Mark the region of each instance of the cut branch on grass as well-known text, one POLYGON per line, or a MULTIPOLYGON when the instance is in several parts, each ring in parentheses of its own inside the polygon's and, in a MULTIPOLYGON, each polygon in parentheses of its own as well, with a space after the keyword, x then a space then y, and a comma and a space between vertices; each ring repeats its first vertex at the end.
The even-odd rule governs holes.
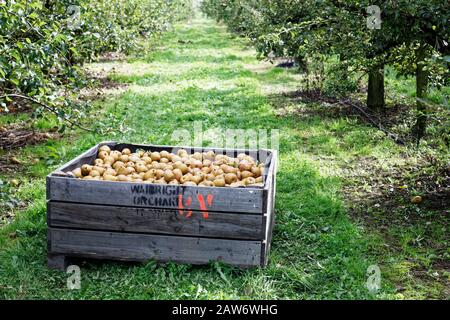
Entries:
POLYGON ((371 124, 378 129, 384 133, 395 142, 401 145, 406 145, 406 142, 393 133, 384 128, 381 123, 375 121, 371 115, 367 113, 364 109, 358 106, 352 102, 348 99, 344 99, 346 100, 337 100, 336 104, 339 104, 343 106, 349 106, 353 108, 355 110, 362 116, 371 124))
MULTIPOLYGON (((43 107, 45 109, 49 111, 59 117, 61 116, 57 109, 46 104, 38 100, 28 96, 19 94, 8 94, 6 95, 0 96, 0 99, 13 98, 19 98, 24 99, 39 105, 43 107)), ((93 133, 94 131, 83 126, 71 120, 66 116, 65 117, 64 115, 63 120, 67 122, 72 126, 75 126, 85 131, 93 133)))

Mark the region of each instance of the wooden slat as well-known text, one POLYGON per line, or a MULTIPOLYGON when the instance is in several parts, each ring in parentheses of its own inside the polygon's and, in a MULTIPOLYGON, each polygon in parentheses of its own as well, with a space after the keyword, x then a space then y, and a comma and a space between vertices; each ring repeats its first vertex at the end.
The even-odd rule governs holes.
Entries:
POLYGON ((206 264, 212 261, 222 261, 233 265, 244 266, 256 266, 260 264, 261 241, 237 240, 230 240, 202 238, 122 233, 67 229, 49 228, 50 246, 49 254, 60 254, 69 257, 80 257, 102 259, 111 259, 129 261, 146 261, 153 259, 165 262, 169 261, 193 264, 206 264))
POLYGON ((48 205, 48 224, 52 227, 113 231, 133 232, 165 234, 199 236, 205 237, 264 240, 265 230, 262 225, 262 215, 216 212, 208 212, 208 218, 204 217, 202 212, 196 211, 188 218, 185 212, 182 216, 178 210, 169 210, 161 209, 95 205, 59 202, 50 201, 48 205))
POLYGON ((60 167, 50 174, 50 176, 60 173, 64 173, 68 171, 70 171, 76 168, 81 166, 83 164, 92 164, 96 158, 97 156, 99 147, 103 145, 112 145, 117 144, 114 142, 103 142, 99 144, 95 146, 94 146, 75 158, 67 163, 60 167))
POLYGON ((265 240, 263 241, 262 252, 262 258, 261 265, 266 266, 268 262, 268 259, 270 251, 274 224, 275 222, 275 199, 276 187, 277 161, 277 153, 275 150, 272 155, 273 155, 270 172, 267 181, 268 194, 267 199, 267 212, 264 216, 265 224, 265 240))
POLYGON ((63 271, 65 271, 68 265, 68 260, 66 256, 65 255, 48 253, 47 260, 47 264, 49 268, 53 269, 57 269, 63 271))
POLYGON ((264 213, 263 202, 264 189, 250 188, 224 188, 146 184, 102 181, 89 181, 77 179, 53 176, 47 176, 47 200, 81 203, 144 207, 154 207, 168 209, 179 209, 179 196, 182 196, 185 210, 201 210, 199 198, 200 195, 206 201, 208 195, 212 196, 213 200, 211 206, 207 206, 207 210, 219 212, 264 213), (186 205, 190 196, 191 198, 191 205, 186 205))

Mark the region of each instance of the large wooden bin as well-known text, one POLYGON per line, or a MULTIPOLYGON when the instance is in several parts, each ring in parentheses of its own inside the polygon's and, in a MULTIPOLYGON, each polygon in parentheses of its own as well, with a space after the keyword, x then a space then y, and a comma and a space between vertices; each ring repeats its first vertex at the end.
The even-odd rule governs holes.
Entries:
POLYGON ((130 148, 133 152, 138 149, 173 152, 182 147, 125 144, 113 142, 104 142, 97 145, 52 173, 47 178, 48 265, 53 268, 62 269, 66 267, 68 258, 73 257, 128 261, 147 261, 153 259, 157 261, 196 264, 206 264, 212 261, 221 261, 229 264, 246 267, 267 265, 274 219, 274 205, 277 156, 275 150, 231 150, 212 148, 191 148, 192 152, 205 152, 210 150, 234 156, 242 152, 255 152, 259 161, 265 163, 264 187, 254 188, 225 188, 167 185, 98 181, 90 181, 74 178, 64 173, 87 163, 91 164, 96 157, 100 146, 107 145, 114 149, 130 148), (212 200, 206 211, 196 199, 209 197, 212 200), (186 201, 189 197, 193 201, 186 207, 186 201))

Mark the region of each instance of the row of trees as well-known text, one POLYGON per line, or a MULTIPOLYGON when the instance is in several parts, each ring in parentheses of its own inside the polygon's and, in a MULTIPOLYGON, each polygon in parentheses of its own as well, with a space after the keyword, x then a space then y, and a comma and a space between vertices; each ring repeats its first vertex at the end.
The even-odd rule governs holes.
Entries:
POLYGON ((128 52, 138 47, 143 36, 148 37, 154 36, 167 29, 172 22, 190 16, 191 2, 187 0, 14 0, 0 0, 0 108, 5 111, 15 98, 24 97, 54 111, 64 118, 69 118, 77 112, 75 106, 70 104, 67 94, 75 92, 85 85, 85 78, 80 67, 84 62, 93 60, 104 52, 128 52))
POLYGON ((208 15, 226 23, 231 30, 251 38, 260 55, 264 57, 293 57, 305 71, 319 67, 319 72, 325 75, 327 88, 335 93, 344 94, 356 89, 356 79, 368 74, 367 107, 375 109, 385 109, 384 70, 386 65, 394 66, 401 75, 415 75, 417 80, 417 121, 414 129, 419 139, 425 134, 429 107, 427 93, 430 85, 438 87, 449 84, 450 44, 449 46, 450 18, 449 2, 441 0, 302 0, 203 0, 202 10, 208 15), (323 61, 327 61, 326 68, 323 61))

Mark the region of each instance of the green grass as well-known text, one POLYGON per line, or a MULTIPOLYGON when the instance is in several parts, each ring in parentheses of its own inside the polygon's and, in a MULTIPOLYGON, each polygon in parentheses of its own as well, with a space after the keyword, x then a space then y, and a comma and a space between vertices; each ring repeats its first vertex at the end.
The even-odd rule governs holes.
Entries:
MULTIPOLYGON (((254 58, 255 53, 243 39, 236 38, 209 20, 195 20, 192 24, 179 26, 161 39, 160 47, 146 55, 131 57, 127 63, 95 63, 91 68, 117 67, 109 78, 129 85, 126 92, 96 104, 102 111, 102 122, 110 122, 112 133, 102 136, 80 132, 59 140, 25 148, 19 152, 20 158, 28 162, 38 157, 39 163, 27 165, 20 174, 20 187, 8 187, 8 192, 26 203, 28 207, 7 209, 16 215, 15 221, 0 228, 0 298, 9 299, 303 299, 359 299, 402 298, 394 291, 395 281, 403 282, 407 276, 407 254, 394 256, 386 251, 382 237, 378 233, 370 232, 349 217, 342 196, 342 179, 334 170, 339 168, 336 162, 323 163, 320 158, 324 156, 343 162, 364 156, 398 158, 401 149, 374 129, 363 125, 350 118, 335 119, 318 115, 302 117, 294 113, 279 116, 268 97, 274 87, 296 88, 296 80, 292 71, 271 68, 256 74, 251 67, 261 64, 254 58), (176 144, 171 138, 174 131, 181 128, 193 133, 193 121, 202 121, 203 129, 280 129, 280 162, 276 199, 276 221, 270 262, 267 268, 244 270, 217 263, 201 267, 171 264, 159 265, 151 261, 144 264, 134 264, 110 262, 81 262, 82 290, 68 290, 66 286, 67 275, 63 272, 49 270, 46 266, 46 230, 45 177, 51 170, 102 140, 117 140, 135 143, 176 144), (367 267, 378 263, 382 273, 382 287, 377 294, 370 294, 365 286, 367 267)), ((421 288, 424 293, 420 297, 432 294, 440 296, 443 287, 421 288)), ((6 182, 11 176, 0 177, 6 182)), ((411 290, 418 290, 412 283, 411 290)))
MULTIPOLYGON (((395 91, 404 98, 408 102, 414 101, 416 96, 415 87, 415 81, 414 77, 406 77, 398 76, 396 70, 390 67, 387 67, 385 82, 386 82, 386 89, 395 91)), ((429 101, 436 105, 444 105, 444 97, 450 97, 450 87, 443 87, 439 89, 431 87, 429 88, 428 97, 429 101)))

